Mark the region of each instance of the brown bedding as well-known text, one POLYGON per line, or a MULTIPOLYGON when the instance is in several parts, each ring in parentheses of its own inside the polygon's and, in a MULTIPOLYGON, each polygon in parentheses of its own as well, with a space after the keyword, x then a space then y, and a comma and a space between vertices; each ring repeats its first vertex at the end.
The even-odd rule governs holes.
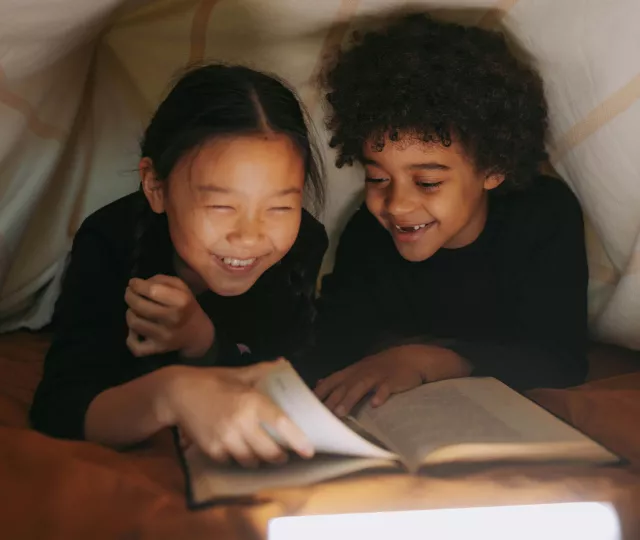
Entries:
POLYGON ((195 512, 186 510, 183 477, 169 434, 164 432, 144 447, 123 454, 88 443, 57 441, 28 430, 26 412, 40 375, 42 359, 49 343, 45 335, 16 334, 0 338, 0 538, 126 538, 190 538, 263 538, 269 518, 281 515, 489 505, 586 500, 610 501, 616 505, 626 538, 640 538, 640 355, 605 346, 594 347, 591 357, 591 382, 571 390, 536 390, 530 394, 533 399, 629 460, 628 466, 596 469, 550 466, 494 468, 467 472, 448 477, 410 477, 402 475, 366 476, 304 488, 265 493, 262 503, 251 506, 223 506, 195 512))

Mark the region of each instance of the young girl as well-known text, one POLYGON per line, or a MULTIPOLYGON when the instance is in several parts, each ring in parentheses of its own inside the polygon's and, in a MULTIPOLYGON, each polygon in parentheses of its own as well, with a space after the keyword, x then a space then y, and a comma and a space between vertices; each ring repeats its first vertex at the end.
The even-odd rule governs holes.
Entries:
POLYGON ((243 465, 254 465, 258 460, 281 461, 286 456, 264 428, 271 427, 300 454, 308 457, 313 452, 304 436, 275 406, 250 387, 270 364, 253 365, 280 355, 295 358, 305 346, 310 326, 315 283, 327 242, 323 226, 301 207, 305 190, 322 203, 322 176, 298 99, 280 81, 247 68, 212 65, 186 73, 157 110, 142 140, 140 165, 141 191, 112 203, 89 217, 77 233, 63 289, 56 307, 54 340, 45 361, 44 374, 30 413, 34 428, 57 437, 86 439, 118 448, 144 440, 164 427, 178 426, 184 434, 218 461, 234 458, 243 465))
POLYGON ((501 34, 436 21, 415 13, 372 33, 338 57, 327 76, 332 146, 338 149, 337 166, 357 162, 365 167, 366 204, 353 215, 340 241, 334 273, 323 282, 315 357, 323 372, 306 372, 308 380, 334 373, 319 383, 315 390, 338 415, 344 414, 366 394, 373 393, 373 404, 381 403, 390 395, 430 381, 471 375, 492 376, 519 390, 542 386, 561 387, 582 383, 586 371, 587 309, 587 270, 581 209, 576 199, 564 182, 536 174, 545 157, 544 139, 547 122, 547 108, 540 78, 511 55, 501 34))

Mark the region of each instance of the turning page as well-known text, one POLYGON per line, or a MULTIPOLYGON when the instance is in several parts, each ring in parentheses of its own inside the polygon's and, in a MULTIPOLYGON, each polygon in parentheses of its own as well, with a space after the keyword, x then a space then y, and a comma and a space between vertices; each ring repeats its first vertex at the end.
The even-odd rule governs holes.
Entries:
MULTIPOLYGON (((270 397, 283 411, 307 436, 313 445, 317 453, 322 453, 373 458, 383 458, 391 460, 398 460, 397 455, 373 443, 351 429, 328 409, 324 405, 308 387, 288 362, 282 361, 274 370, 269 372, 257 386, 260 391, 270 397)), ((272 434, 280 443, 284 444, 273 432, 272 434)))

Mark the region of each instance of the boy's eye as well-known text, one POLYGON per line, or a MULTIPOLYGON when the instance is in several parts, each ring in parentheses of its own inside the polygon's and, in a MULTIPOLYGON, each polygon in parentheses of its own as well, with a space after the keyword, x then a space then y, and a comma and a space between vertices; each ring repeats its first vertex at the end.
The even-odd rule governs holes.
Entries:
POLYGON ((440 181, 433 182, 425 181, 418 181, 417 184, 420 187, 428 191, 434 190, 438 188, 444 182, 440 181))
POLYGON ((233 210, 233 208, 232 206, 224 205, 212 205, 207 208, 209 208, 215 210, 219 210, 226 211, 233 210))
POLYGON ((271 208, 272 211, 281 212, 285 212, 293 210, 293 208, 291 207, 286 206, 283 206, 279 207, 275 207, 271 208))

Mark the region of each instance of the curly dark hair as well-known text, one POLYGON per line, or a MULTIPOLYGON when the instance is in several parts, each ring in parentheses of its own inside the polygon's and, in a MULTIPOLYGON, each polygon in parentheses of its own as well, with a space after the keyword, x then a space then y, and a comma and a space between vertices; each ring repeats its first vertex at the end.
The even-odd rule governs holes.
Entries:
POLYGON ((324 73, 323 80, 330 109, 327 126, 333 135, 329 144, 338 150, 336 165, 340 167, 362 159, 363 143, 373 138, 375 150, 383 150, 386 133, 391 140, 398 140, 401 133, 411 133, 423 140, 449 146, 453 140, 459 141, 480 172, 505 174, 504 188, 524 186, 547 156, 544 144, 547 126, 547 109, 542 81, 538 74, 512 54, 502 33, 435 20, 426 14, 412 14, 401 17, 380 30, 367 33, 361 38, 355 34, 350 48, 339 53, 324 73))

